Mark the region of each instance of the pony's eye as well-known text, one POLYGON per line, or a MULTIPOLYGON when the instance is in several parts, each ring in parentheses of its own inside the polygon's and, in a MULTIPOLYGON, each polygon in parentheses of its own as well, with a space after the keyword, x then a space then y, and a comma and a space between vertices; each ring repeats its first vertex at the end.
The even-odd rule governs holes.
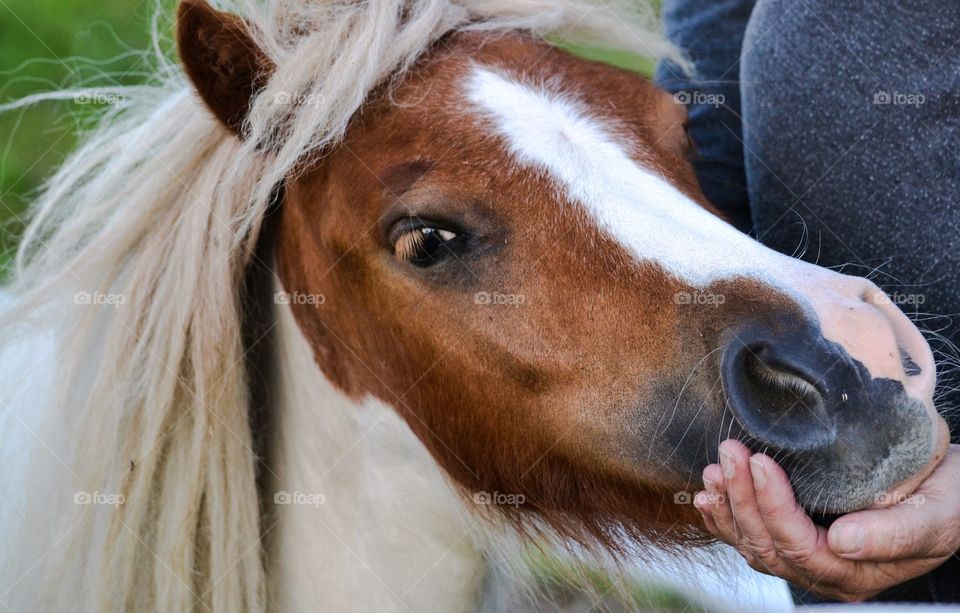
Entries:
POLYGON ((451 252, 448 243, 457 237, 456 233, 448 230, 426 226, 420 226, 407 229, 397 238, 394 247, 395 254, 401 260, 422 267, 430 266, 442 259, 451 252))

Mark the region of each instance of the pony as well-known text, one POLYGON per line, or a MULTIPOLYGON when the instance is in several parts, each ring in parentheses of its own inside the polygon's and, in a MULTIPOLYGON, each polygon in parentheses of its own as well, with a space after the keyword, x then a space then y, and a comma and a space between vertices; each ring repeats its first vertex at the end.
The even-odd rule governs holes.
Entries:
POLYGON ((932 404, 937 367, 922 335, 876 285, 777 254, 730 226, 702 195, 693 173, 683 105, 634 73, 575 57, 551 43, 559 37, 682 59, 629 3, 576 0, 284 0, 223 2, 181 0, 175 21, 180 67, 162 62, 153 82, 118 91, 121 101, 55 173, 35 202, 3 313, 2 602, 13 610, 246 611, 445 611, 508 610, 519 560, 529 543, 554 543, 598 560, 621 560, 648 543, 683 551, 709 540, 688 497, 725 436, 771 454, 784 466, 810 513, 836 514, 870 505, 881 492, 909 492, 945 452, 947 429, 932 404))

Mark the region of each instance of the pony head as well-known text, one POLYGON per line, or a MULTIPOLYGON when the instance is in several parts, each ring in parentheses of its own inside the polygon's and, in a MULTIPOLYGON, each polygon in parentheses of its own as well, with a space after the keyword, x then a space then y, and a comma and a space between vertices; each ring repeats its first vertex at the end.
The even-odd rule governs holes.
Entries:
MULTIPOLYGON (((284 577, 282 555, 262 545, 277 517, 290 545, 321 515, 266 505, 271 453, 282 455, 275 472, 313 467, 312 427, 280 440, 315 409, 320 430, 359 404, 389 415, 391 438, 417 457, 400 472, 461 514, 436 465, 466 494, 488 492, 494 518, 525 530, 542 528, 617 552, 642 538, 678 542, 706 535, 688 496, 724 438, 736 438, 782 463, 807 511, 828 515, 859 508, 913 489, 945 452, 948 431, 931 402, 937 369, 922 335, 875 285, 782 256, 735 230, 702 196, 691 165, 684 107, 636 74, 579 59, 543 41, 552 33, 662 56, 673 52, 635 20, 636 0, 270 0, 221 0, 244 17, 214 9, 201 0, 181 0, 176 24, 182 71, 165 65, 152 83, 118 90, 120 103, 47 183, 21 245, 11 307, 0 314, 4 336, 24 319, 52 321, 54 372, 23 413, 3 412, 7 504, 0 508, 7 556, 0 564, 21 610, 266 610, 270 572, 284 577), (77 492, 123 496, 117 506, 76 504, 77 492), (279 291, 262 301, 254 286, 263 267, 279 291)), ((351 475, 335 481, 344 494, 388 489, 377 469, 406 455, 365 453, 351 475)), ((374 547, 410 549, 393 525, 362 525, 367 515, 347 503, 327 506, 328 517, 347 518, 374 547)), ((325 572, 329 593, 351 569, 294 568, 307 586, 325 572)), ((467 608, 465 581, 449 600, 467 608)), ((469 568, 486 562, 478 544, 469 568)), ((456 542, 434 539, 441 552, 456 542)))
MULTIPOLYGON (((337 142, 325 143, 284 178, 274 257, 282 289, 324 375, 350 397, 375 396, 395 409, 454 481, 467 491, 499 492, 522 497, 523 504, 502 507, 508 515, 538 517, 569 536, 588 534, 610 542, 622 532, 683 534, 699 520, 678 494, 700 485, 698 475, 728 436, 773 456, 785 467, 807 511, 831 514, 867 507, 885 492, 910 490, 945 453, 947 428, 932 406, 935 364, 924 338, 880 289, 865 279, 845 276, 771 251, 729 225, 705 200, 691 167, 683 106, 638 75, 580 59, 523 34, 462 32, 441 37, 403 76, 372 91, 337 142)), ((274 104, 298 109, 315 102, 302 93, 271 90, 274 65, 243 21, 192 0, 180 3, 179 40, 182 62, 208 109, 239 139, 262 139, 249 131, 248 116, 274 104)))

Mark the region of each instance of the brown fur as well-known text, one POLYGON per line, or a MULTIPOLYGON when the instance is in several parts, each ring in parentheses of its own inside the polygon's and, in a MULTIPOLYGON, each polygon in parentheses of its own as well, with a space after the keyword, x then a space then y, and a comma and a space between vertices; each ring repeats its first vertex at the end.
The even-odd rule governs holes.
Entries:
POLYGON ((626 443, 619 429, 657 375, 677 367, 663 357, 678 355, 680 338, 664 335, 675 320, 673 294, 683 289, 654 267, 638 269, 620 247, 603 236, 569 203, 558 203, 551 181, 511 166, 502 146, 464 118, 457 83, 471 60, 502 67, 530 81, 559 74, 591 109, 601 109, 636 139, 636 156, 665 174, 689 194, 703 200, 684 155, 683 109, 638 76, 575 58, 546 45, 513 35, 490 39, 472 34, 451 38, 393 94, 398 106, 383 96, 371 102, 338 148, 305 178, 289 183, 280 231, 279 270, 286 291, 324 294, 324 308, 295 307, 296 318, 315 347, 320 368, 351 395, 373 394, 394 405, 449 474, 468 490, 520 494, 528 501, 519 512, 535 514, 566 534, 583 536, 582 529, 612 545, 617 528, 676 535, 696 518, 692 506, 673 505, 677 479, 656 483, 609 459, 605 448, 626 443), (487 257, 457 263, 458 272, 448 276, 407 270, 393 258, 384 239, 390 220, 404 213, 458 219, 492 230, 483 247, 487 257), (477 306, 473 295, 481 291, 524 294, 524 307, 477 306))
MULTIPOLYGON (((743 281, 736 291, 746 299, 722 310, 692 314, 673 300, 678 291, 692 291, 653 265, 639 265, 591 223, 573 203, 563 201, 549 177, 513 165, 503 144, 465 110, 461 82, 472 61, 572 96, 632 143, 632 156, 708 208, 689 163, 684 111, 671 97, 634 74, 580 59, 520 34, 457 34, 444 38, 399 85, 373 94, 339 145, 323 153, 287 182, 278 233, 277 269, 286 292, 323 295, 322 305, 293 303, 294 314, 324 374, 350 396, 371 394, 394 406, 442 467, 465 490, 524 496, 524 505, 498 508, 522 527, 535 517, 567 536, 617 549, 626 535, 674 542, 700 538, 699 516, 691 505, 674 504, 674 493, 697 486, 699 470, 714 452, 706 443, 722 424, 723 415, 704 415, 687 442, 681 434, 693 412, 658 431, 686 377, 713 345, 726 317, 772 299, 764 289, 743 281), (418 269, 396 258, 388 237, 392 222, 409 216, 466 227, 478 235, 476 248, 467 256, 435 270, 418 269), (523 306, 476 304, 478 291, 523 296, 523 306)), ((186 62, 206 103, 235 131, 249 90, 225 94, 224 87, 240 74, 193 61, 186 62)), ((221 59, 243 51, 240 24, 208 12, 181 24, 181 39, 200 27, 220 28, 221 59)), ((699 400, 723 404, 713 380, 700 374, 692 381, 699 400)), ((264 75, 256 54, 239 63, 245 75, 264 75)), ((717 372, 708 361, 702 372, 717 372)))
POLYGON ((187 73, 204 102, 222 124, 237 134, 242 135, 243 123, 248 113, 251 100, 273 69, 272 63, 253 41, 246 21, 235 15, 215 10, 204 0, 181 0, 177 12, 177 42, 180 58, 187 73))

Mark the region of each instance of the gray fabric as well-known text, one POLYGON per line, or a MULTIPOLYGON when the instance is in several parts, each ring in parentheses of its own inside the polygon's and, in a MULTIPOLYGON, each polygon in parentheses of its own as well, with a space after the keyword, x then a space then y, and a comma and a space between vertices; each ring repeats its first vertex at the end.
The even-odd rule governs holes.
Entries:
MULTIPOLYGON (((880 269, 874 280, 888 291, 906 312, 934 313, 942 316, 924 323, 934 329, 941 328, 956 343, 960 338, 960 124, 960 3, 953 0, 758 0, 747 27, 740 64, 746 176, 755 232, 764 243, 786 253, 805 249, 804 258, 828 266, 846 265, 842 271, 862 275, 880 269)), ((956 392, 939 403, 957 407, 960 397, 956 392)))
POLYGON ((703 193, 732 223, 745 232, 751 228, 751 215, 747 196, 741 136, 739 71, 739 61, 745 28, 754 6, 754 0, 666 0, 663 4, 663 19, 666 34, 686 55, 696 68, 693 77, 671 62, 660 62, 655 77, 657 84, 675 95, 675 100, 686 105, 688 113, 688 132, 698 148, 693 162, 703 193))
MULTIPOLYGON (((665 0, 664 20, 668 36, 687 51, 697 66, 696 78, 686 79, 670 66, 660 66, 658 82, 671 91, 703 91, 728 95, 726 107, 691 106, 690 133, 698 148, 708 154, 695 167, 710 199, 735 221, 747 207, 740 182, 745 180, 754 233, 770 247, 854 274, 870 275, 907 311, 937 314, 918 323, 940 331, 952 343, 960 342, 960 90, 960 2, 950 0, 665 0), (729 74, 740 61, 740 98, 729 94, 729 74), (742 49, 737 47, 744 29, 742 49)), ((960 602, 960 558, 956 555, 933 572, 884 592, 876 600, 960 602)), ((937 397, 957 443, 960 438, 960 392, 937 397)), ((794 597, 803 603, 819 601, 810 592, 794 588, 794 597)), ((942 391, 958 383, 956 373, 947 372, 942 391)))
MULTIPOLYGON (((806 259, 861 275, 880 269, 874 280, 892 294, 905 311, 939 314, 923 323, 960 342, 960 135, 960 2, 941 0, 758 0, 745 33, 741 62, 741 85, 746 177, 755 233, 765 243, 788 254, 802 248, 806 259)), ((878 600, 960 602, 960 563, 956 556, 932 573, 887 591, 878 600)), ((940 406, 948 408, 955 443, 960 432, 953 407, 960 405, 960 393, 937 398, 940 406)), ((808 591, 794 590, 796 599, 807 602, 817 601, 808 591)))

